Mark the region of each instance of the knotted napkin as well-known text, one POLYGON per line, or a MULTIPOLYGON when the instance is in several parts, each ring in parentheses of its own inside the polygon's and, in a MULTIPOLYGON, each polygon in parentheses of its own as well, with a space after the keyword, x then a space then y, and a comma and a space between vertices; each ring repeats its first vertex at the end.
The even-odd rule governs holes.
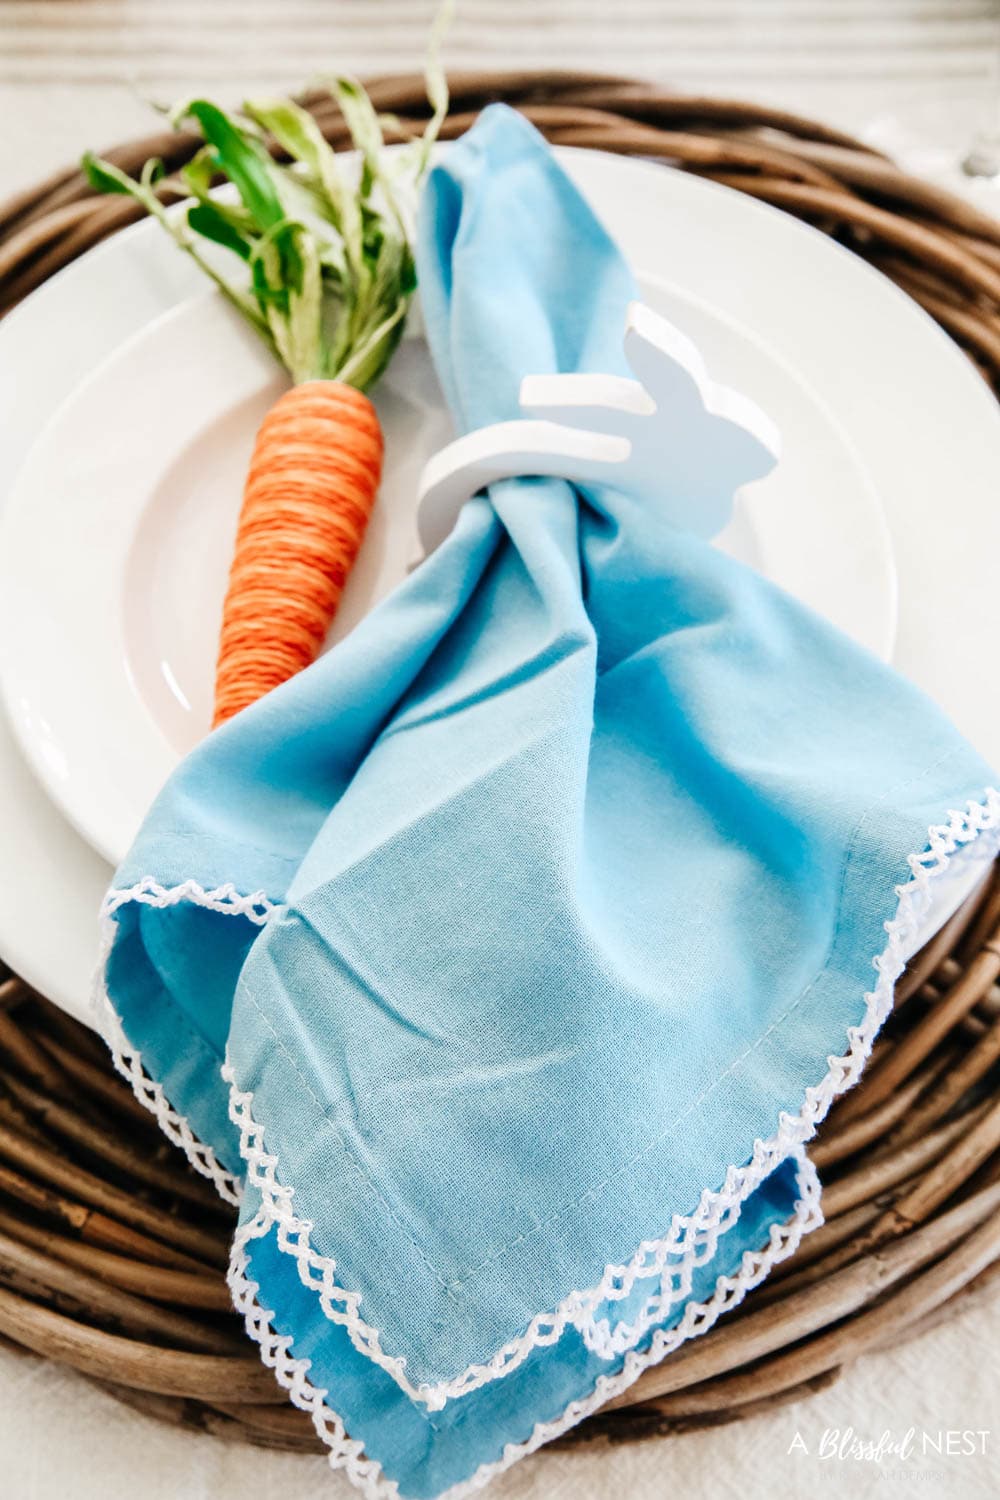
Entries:
MULTIPOLYGON (((154 806, 105 903, 108 950, 99 1005, 121 1068, 199 1168, 242 1205, 229 1280, 251 1335, 343 1467, 368 1493, 426 1499, 475 1485, 590 1412, 740 1299, 820 1219, 818 1184, 802 1148, 837 1093, 857 1079, 906 957, 962 862, 994 857, 1000 806, 987 766, 914 688, 772 585, 620 491, 577 491, 561 479, 508 480, 466 504, 449 539, 332 653, 209 737, 180 767, 154 806)), ((428 340, 458 428, 515 417, 522 375, 561 371, 625 373, 621 335, 634 284, 618 250, 533 129, 497 106, 433 170, 423 203, 418 265, 428 340)))

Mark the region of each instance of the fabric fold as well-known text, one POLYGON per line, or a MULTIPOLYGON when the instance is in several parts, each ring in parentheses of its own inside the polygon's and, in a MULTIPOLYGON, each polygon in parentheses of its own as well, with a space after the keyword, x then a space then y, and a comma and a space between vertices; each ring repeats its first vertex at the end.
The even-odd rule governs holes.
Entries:
MULTIPOLYGON (((763 579, 619 492, 523 478, 470 500, 444 545, 325 658, 209 737, 162 792, 110 893, 102 1006, 136 1088, 210 1175, 246 1177, 230 1282, 252 1337, 350 1475, 371 1493, 425 1500, 476 1485, 608 1399, 743 1297, 821 1219, 818 1183, 803 1148, 838 1093, 855 1082, 892 1000, 893 984, 957 862, 996 855, 1000 806, 989 768, 920 692, 763 579)), ((568 371, 626 373, 620 338, 634 283, 614 244, 529 124, 496 106, 433 169, 422 210, 419 269, 425 324, 443 390, 462 430, 514 416, 524 374, 568 371)))

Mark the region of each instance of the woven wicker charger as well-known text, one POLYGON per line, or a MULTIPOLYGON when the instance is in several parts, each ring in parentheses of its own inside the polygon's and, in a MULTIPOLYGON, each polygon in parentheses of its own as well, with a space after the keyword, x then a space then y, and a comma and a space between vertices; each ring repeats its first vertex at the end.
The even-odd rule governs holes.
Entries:
MULTIPOLYGON (((687 1345, 560 1442, 658 1435, 733 1420, 822 1387, 856 1356, 923 1330, 990 1289, 1000 1270, 1000 881, 995 872, 909 968, 862 1084, 835 1107, 810 1152, 824 1179, 826 1224, 715 1330, 687 1345)), ((270 1446, 313 1452, 320 1448, 307 1416, 287 1404, 230 1310, 223 1274, 233 1219, 205 1182, 190 1171, 112 1071, 99 1041, 11 975, 0 986, 0 1338, 74 1367, 128 1402, 174 1423, 270 1446)), ((450 136, 462 132, 485 102, 505 98, 556 142, 660 159, 756 196, 811 222, 895 279, 962 344, 996 390, 1000 381, 1000 226, 965 202, 902 173, 876 152, 811 121, 745 103, 672 94, 634 80, 560 73, 469 73, 453 76, 450 136)), ((0 310, 7 310, 66 263, 140 215, 130 199, 94 198, 76 169, 68 169, 0 208, 0 310)), ((167 133, 108 153, 128 171, 156 153, 174 170, 194 151, 194 137, 167 133)), ((374 80, 369 86, 379 108, 416 123, 424 110, 421 80, 410 76, 374 80)), ((310 101, 324 131, 335 144, 347 144, 343 122, 329 100, 310 101)))

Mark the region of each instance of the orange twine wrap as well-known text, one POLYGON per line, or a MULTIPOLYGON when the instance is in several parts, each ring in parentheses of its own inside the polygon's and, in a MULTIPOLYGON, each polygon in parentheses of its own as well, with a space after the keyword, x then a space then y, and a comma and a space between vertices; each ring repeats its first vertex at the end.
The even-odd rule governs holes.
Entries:
POLYGON ((224 608, 216 675, 214 728, 311 663, 319 653, 365 531, 381 477, 384 441, 375 408, 365 393, 338 381, 315 380, 293 387, 274 404, 259 429, 247 477, 224 608))

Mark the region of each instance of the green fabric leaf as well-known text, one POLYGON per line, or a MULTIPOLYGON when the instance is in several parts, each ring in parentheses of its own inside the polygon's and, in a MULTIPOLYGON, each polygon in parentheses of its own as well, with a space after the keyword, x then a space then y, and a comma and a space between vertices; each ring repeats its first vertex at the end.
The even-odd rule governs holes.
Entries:
POLYGON ((313 116, 298 104, 284 98, 247 101, 245 108, 250 118, 271 134, 279 144, 307 172, 309 182, 334 225, 342 228, 347 189, 342 181, 334 152, 323 136, 313 116))
POLYGON ((194 197, 205 199, 211 190, 213 180, 217 174, 214 151, 209 146, 203 146, 180 170, 180 176, 194 197))
POLYGON ((94 153, 87 151, 81 159, 81 166, 89 185, 99 192, 139 196, 139 185, 125 173, 110 163, 97 157, 94 153))
POLYGON ((186 114, 197 121, 207 141, 215 149, 217 165, 235 185, 245 206, 263 231, 282 221, 285 215, 273 176, 276 169, 266 151, 217 106, 206 100, 193 100, 186 106, 186 114))
POLYGON ((250 260, 251 248, 246 238, 212 200, 194 204, 187 212, 187 221, 190 228, 207 239, 231 251, 244 260, 250 260))

